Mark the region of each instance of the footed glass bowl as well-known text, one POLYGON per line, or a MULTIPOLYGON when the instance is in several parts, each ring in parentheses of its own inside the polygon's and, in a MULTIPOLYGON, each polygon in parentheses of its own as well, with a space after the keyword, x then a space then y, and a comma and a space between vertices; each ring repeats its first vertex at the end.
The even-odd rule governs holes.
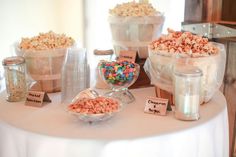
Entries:
POLYGON ((108 62, 104 61, 99 64, 99 68, 100 74, 105 82, 110 85, 110 86, 112 90, 111 92, 106 93, 107 96, 119 99, 123 102, 121 103, 125 103, 127 104, 133 102, 135 99, 131 92, 128 89, 128 87, 132 85, 137 79, 139 75, 140 70, 140 66, 137 64, 132 62, 124 61, 118 61, 108 62))
POLYGON ((99 114, 95 114, 79 113, 71 111, 69 111, 69 113, 75 116, 81 120, 85 122, 93 123, 96 122, 104 121, 111 118, 112 117, 117 113, 119 112, 117 109, 117 111, 105 113, 99 114))

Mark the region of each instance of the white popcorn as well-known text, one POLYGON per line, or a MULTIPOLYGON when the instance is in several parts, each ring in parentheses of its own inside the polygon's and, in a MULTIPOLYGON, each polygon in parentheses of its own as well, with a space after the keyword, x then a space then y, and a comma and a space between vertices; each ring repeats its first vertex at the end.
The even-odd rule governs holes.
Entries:
POLYGON ((118 16, 124 16, 122 17, 131 16, 139 17, 142 16, 154 16, 159 12, 149 3, 138 3, 134 1, 133 2, 129 2, 121 4, 115 5, 117 6, 109 11, 111 15, 118 16))
POLYGON ((72 46, 74 43, 74 39, 73 39, 70 37, 68 37, 64 34, 57 34, 51 31, 47 32, 49 33, 39 33, 39 35, 31 38, 22 38, 20 45, 19 43, 19 48, 22 50, 31 51, 46 50, 60 48, 66 48, 72 46))

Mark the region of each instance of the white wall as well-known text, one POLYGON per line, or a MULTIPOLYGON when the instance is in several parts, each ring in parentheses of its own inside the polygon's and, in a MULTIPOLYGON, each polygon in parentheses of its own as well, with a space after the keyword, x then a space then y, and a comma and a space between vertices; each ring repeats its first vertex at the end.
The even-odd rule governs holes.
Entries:
POLYGON ((21 39, 21 37, 28 37, 38 35, 39 32, 47 32, 51 30, 57 33, 64 33, 71 36, 75 39, 83 40, 83 27, 82 4, 83 0, 0 0, 0 54, 0 60, 6 57, 11 55, 10 45, 14 42, 21 39))

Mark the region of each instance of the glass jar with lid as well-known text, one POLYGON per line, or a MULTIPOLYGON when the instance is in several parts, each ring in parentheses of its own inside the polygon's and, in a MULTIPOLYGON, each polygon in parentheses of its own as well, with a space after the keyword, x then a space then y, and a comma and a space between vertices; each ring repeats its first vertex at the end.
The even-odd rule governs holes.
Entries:
POLYGON ((5 77, 6 87, 7 97, 7 101, 14 102, 20 101, 25 99, 26 94, 27 90, 26 79, 25 63, 25 59, 23 57, 17 56, 12 56, 14 57, 9 57, 4 59, 2 63, 4 67, 5 77))
POLYGON ((200 116, 199 113, 199 109, 201 97, 201 83, 202 71, 196 67, 192 66, 188 66, 184 65, 186 66, 176 66, 174 70, 174 89, 175 109, 175 116, 177 119, 184 120, 198 120, 200 116))

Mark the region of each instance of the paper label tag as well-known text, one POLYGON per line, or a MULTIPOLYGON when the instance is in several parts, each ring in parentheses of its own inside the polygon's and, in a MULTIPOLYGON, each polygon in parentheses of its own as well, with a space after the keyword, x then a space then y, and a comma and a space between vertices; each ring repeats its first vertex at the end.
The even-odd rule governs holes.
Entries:
POLYGON ((46 92, 38 91, 28 91, 26 98, 25 105, 39 107, 43 106, 43 102, 51 102, 51 101, 46 92))
POLYGON ((149 113, 160 115, 166 115, 167 107, 168 103, 168 99, 158 98, 153 97, 149 97, 146 101, 144 112, 149 113))
POLYGON ((123 51, 120 51, 119 55, 119 59, 117 60, 121 61, 125 60, 131 62, 135 62, 137 53, 136 51, 126 50, 128 51, 125 50, 121 50, 123 51))

